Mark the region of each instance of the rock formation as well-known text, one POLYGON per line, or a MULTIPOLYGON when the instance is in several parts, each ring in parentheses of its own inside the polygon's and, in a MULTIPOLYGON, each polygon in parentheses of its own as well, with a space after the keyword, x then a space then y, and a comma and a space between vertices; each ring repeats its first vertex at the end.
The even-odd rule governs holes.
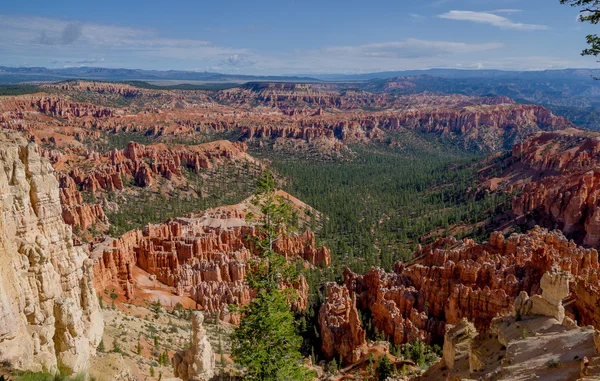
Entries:
POLYGON ((473 326, 465 318, 457 326, 447 326, 441 362, 433 366, 418 379, 422 380, 451 379, 492 379, 501 380, 524 379, 597 379, 600 375, 600 360, 597 343, 600 332, 590 327, 579 327, 570 319, 564 317, 563 298, 569 295, 569 280, 572 276, 567 272, 555 268, 543 275, 541 285, 543 293, 534 295, 530 298, 524 291, 517 297, 513 306, 513 314, 495 318, 487 331, 478 333, 473 326))
POLYGON ((190 347, 187 351, 180 353, 176 353, 172 360, 175 377, 178 377, 185 381, 207 381, 211 379, 214 373, 215 365, 215 361, 212 348, 207 338, 203 325, 204 318, 202 313, 195 310, 192 314, 192 334, 190 347))
MULTIPOLYGON (((94 245, 92 256, 96 261, 95 271, 98 289, 104 289, 110 284, 117 285, 124 289, 128 283, 134 282, 132 274, 134 265, 139 267, 166 285, 171 286, 178 295, 187 295, 196 301, 198 308, 218 315, 222 320, 236 322, 237 317, 228 314, 228 305, 233 304, 247 304, 253 295, 245 280, 248 262, 254 255, 253 237, 260 235, 259 229, 244 219, 244 213, 235 206, 207 211, 196 216, 181 217, 162 224, 150 224, 142 231, 131 231, 117 240, 110 240, 94 245)), ((275 243, 274 250, 287 258, 298 258, 304 260, 307 266, 328 266, 331 262, 329 249, 316 246, 314 233, 308 231, 303 234, 287 234, 275 243)), ((298 308, 305 306, 309 294, 305 278, 301 277, 300 282, 293 286, 301 293, 298 308)))
POLYGON ((319 312, 319 325, 321 328, 321 348, 325 357, 329 360, 331 360, 340 356, 343 364, 352 364, 357 362, 366 352, 366 334, 362 327, 354 298, 345 287, 332 283, 327 283, 327 298, 319 312))
POLYGON ((61 202, 63 206, 63 218, 68 224, 85 230, 97 223, 107 225, 108 221, 101 203, 84 203, 81 191, 93 194, 129 190, 132 183, 142 187, 158 188, 159 177, 168 181, 174 186, 185 187, 187 183, 185 169, 198 173, 203 168, 207 168, 227 162, 238 161, 248 163, 256 163, 255 159, 246 153, 247 149, 245 144, 226 141, 216 141, 194 146, 173 146, 168 148, 163 144, 147 145, 131 142, 122 150, 115 150, 101 155, 96 152, 78 149, 68 149, 62 154, 53 156, 52 160, 61 188, 61 202))
POLYGON ((533 295, 530 299, 525 291, 521 291, 514 302, 513 308, 515 317, 519 317, 529 315, 540 315, 554 317, 558 322, 562 323, 565 318, 565 311, 561 301, 569 296, 569 283, 570 274, 565 272, 561 273, 557 272, 546 272, 541 279, 540 286, 542 289, 542 295, 533 295))
POLYGON ((47 89, 56 89, 68 92, 74 91, 83 92, 96 92, 102 94, 108 93, 109 94, 117 94, 126 97, 133 97, 142 93, 142 90, 131 85, 115 83, 90 81, 69 81, 67 82, 63 82, 43 85, 42 88, 47 89))
POLYGON ((513 212, 518 216, 517 222, 527 225, 537 224, 551 228, 559 228, 570 238, 581 244, 594 247, 600 243, 600 214, 596 201, 600 194, 600 172, 598 171, 600 147, 600 138, 591 133, 572 129, 568 130, 536 134, 527 138, 521 143, 515 145, 509 158, 493 167, 496 173, 493 175, 483 174, 484 185, 506 191, 519 190, 519 194, 512 201, 513 212))
POLYGON ((25 131, 31 139, 56 146, 79 146, 84 142, 101 140, 103 134, 134 133, 166 140, 186 136, 192 140, 202 134, 209 134, 241 131, 240 139, 254 141, 264 138, 275 141, 274 149, 289 146, 300 151, 317 147, 327 150, 323 154, 336 155, 346 150, 345 144, 383 139, 388 132, 415 131, 439 135, 440 138, 466 148, 487 151, 494 151, 509 148, 513 143, 534 132, 560 130, 574 127, 571 123, 540 106, 516 104, 506 97, 471 97, 459 95, 444 95, 422 94, 403 95, 386 93, 378 94, 355 90, 329 88, 325 85, 255 83, 213 93, 136 90, 124 85, 80 82, 60 85, 49 85, 48 89, 58 90, 59 95, 48 96, 44 94, 0 98, 0 126, 25 131), (72 102, 64 95, 83 91, 120 96, 127 99, 143 99, 144 108, 108 108, 89 103, 72 102), (60 119, 40 118, 39 114, 52 116, 60 119))
MULTIPOLYGON (((412 262, 405 264, 397 263, 392 274, 375 268, 363 275, 357 275, 348 270, 344 271, 344 284, 350 294, 357 294, 357 308, 370 312, 371 324, 396 344, 400 344, 417 340, 429 341, 435 338, 440 339, 445 335, 445 324, 457 325, 466 317, 479 331, 487 332, 494 318, 510 312, 514 301, 523 290, 536 301, 535 311, 553 311, 553 316, 560 318, 565 314, 581 324, 597 324, 600 320, 598 298, 592 290, 600 290, 598 256, 597 250, 578 247, 559 233, 536 228, 525 234, 514 234, 505 239, 500 233, 493 233, 488 243, 478 244, 468 239, 458 241, 451 238, 443 238, 417 251, 412 262), (569 311, 565 312, 557 301, 567 296, 571 299, 569 311), (572 274, 570 294, 565 286, 569 281, 558 271, 567 271, 572 274), (541 285, 546 287, 545 293, 536 297, 541 285), (544 273, 552 269, 553 273, 542 277, 544 273), (546 302, 538 303, 540 297, 546 302)), ((323 312, 322 320, 326 320, 327 312, 323 312)))
POLYGON ((458 325, 446 325, 446 332, 444 336, 443 352, 441 362, 450 369, 453 369, 457 358, 465 355, 469 352, 473 339, 477 336, 478 332, 472 323, 468 322, 469 321, 464 317, 458 325))
POLYGON ((73 244, 71 228, 62 221, 58 184, 50 163, 41 157, 37 145, 27 144, 22 138, 3 132, 0 136, 0 192, 3 196, 0 205, 0 263, 0 360, 10 361, 15 368, 54 371, 59 367, 72 372, 84 371, 89 363, 89 357, 100 342, 103 330, 103 318, 93 286, 92 264, 84 248, 73 244))

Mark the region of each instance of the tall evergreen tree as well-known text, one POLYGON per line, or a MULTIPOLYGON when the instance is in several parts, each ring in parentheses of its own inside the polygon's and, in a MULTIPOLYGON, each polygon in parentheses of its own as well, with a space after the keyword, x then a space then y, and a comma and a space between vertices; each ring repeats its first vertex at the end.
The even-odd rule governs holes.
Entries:
MULTIPOLYGON (((290 205, 275 193, 275 182, 271 173, 267 170, 257 185, 257 190, 252 202, 260 211, 259 235, 254 243, 257 250, 259 259, 251 263, 248 278, 249 286, 257 291, 256 297, 246 306, 241 309, 241 323, 232 336, 232 356, 234 361, 245 368, 244 379, 255 380, 310 380, 310 372, 302 364, 303 360, 300 350, 302 339, 298 333, 297 325, 290 305, 297 296, 297 292, 290 286, 282 290, 281 285, 290 285, 297 277, 297 273, 284 257, 274 252, 274 244, 288 226, 292 215, 290 205)), ((249 214, 248 219, 255 217, 249 214)))

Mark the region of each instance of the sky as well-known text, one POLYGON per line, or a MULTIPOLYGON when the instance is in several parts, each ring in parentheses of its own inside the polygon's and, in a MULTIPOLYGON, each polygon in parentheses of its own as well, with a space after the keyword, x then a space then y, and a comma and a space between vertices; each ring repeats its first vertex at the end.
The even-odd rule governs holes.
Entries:
POLYGON ((208 1, 107 0, 97 1, 82 0, 36 1, 5 0, 0 2, 0 66, 42 66, 52 68, 87 66, 165 70, 184 70, 267 75, 340 73, 344 74, 416 69, 442 68, 528 70, 592 67, 600 67, 594 58, 579 56, 586 46, 585 35, 600 32, 600 25, 592 26, 578 21, 578 9, 560 4, 559 0, 305 0, 230 0, 208 1))

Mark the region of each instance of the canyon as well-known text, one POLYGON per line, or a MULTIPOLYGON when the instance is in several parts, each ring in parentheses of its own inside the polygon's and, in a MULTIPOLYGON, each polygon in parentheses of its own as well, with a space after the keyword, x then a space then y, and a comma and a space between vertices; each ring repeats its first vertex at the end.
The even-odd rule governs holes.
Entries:
MULTIPOLYGON (((444 345, 442 360, 420 376, 431 380, 443 373, 472 377, 477 371, 493 372, 478 351, 485 344, 494 348, 494 355, 518 357, 514 344, 516 313, 528 323, 519 323, 537 333, 536 321, 548 330, 564 327, 563 335, 575 334, 577 325, 600 327, 598 243, 600 239, 597 205, 599 137, 538 105, 519 104, 508 97, 396 93, 406 83, 389 83, 389 91, 371 92, 337 84, 250 83, 224 90, 161 90, 116 83, 72 81, 39 86, 40 93, 0 97, 0 184, 2 191, 2 268, 0 272, 0 357, 17 369, 54 372, 63 368, 74 374, 128 362, 130 369, 117 379, 148 376, 156 356, 148 321, 161 320, 162 332, 171 332, 177 340, 163 346, 170 365, 159 365, 166 376, 194 380, 216 376, 217 343, 222 329, 232 331, 243 320, 238 308, 248 305, 257 293, 248 284, 248 273, 261 256, 255 240, 263 237, 260 211, 252 195, 259 174, 285 160, 304 160, 307 168, 331 165, 334 171, 344 172, 343 163, 359 166, 395 153, 411 157, 414 140, 473 158, 483 153, 493 155, 475 162, 477 183, 464 182, 463 195, 511 194, 510 221, 483 240, 423 234, 404 238, 413 247, 411 260, 399 261, 393 242, 373 241, 381 257, 391 250, 394 263, 385 270, 380 265, 359 273, 372 258, 361 257, 362 242, 354 236, 342 245, 322 238, 331 221, 356 206, 342 205, 339 215, 322 213, 285 191, 277 190, 279 201, 290 206, 297 223, 282 230, 272 249, 299 270, 298 279, 278 286, 298 291, 290 309, 314 332, 310 367, 323 375, 335 359, 348 375, 386 355, 394 365, 417 369, 415 362, 391 351, 416 342, 444 345), (103 331, 103 315, 128 327, 127 334, 143 338, 144 349, 128 348, 143 366, 113 352, 96 350, 103 341, 120 344, 121 325, 103 331), (184 324, 191 332, 181 334, 184 324), (382 155, 375 159, 363 153, 382 155), (571 274, 559 279, 558 272, 571 274)), ((287 189, 301 180, 318 181, 282 170, 274 173, 277 185, 287 189)), ((594 350, 585 346, 581 375, 594 374, 597 360, 594 350)), ((421 188, 417 197, 427 198, 438 189, 456 185, 443 183, 421 188)), ((377 224, 359 227, 372 233, 393 215, 377 216, 377 224)), ((582 328, 577 339, 589 343, 595 329, 582 328)), ((452 171, 461 164, 453 160, 443 171, 452 171)), ((397 181, 384 176, 380 183, 397 181)), ((350 190, 356 185, 343 178, 350 190)))

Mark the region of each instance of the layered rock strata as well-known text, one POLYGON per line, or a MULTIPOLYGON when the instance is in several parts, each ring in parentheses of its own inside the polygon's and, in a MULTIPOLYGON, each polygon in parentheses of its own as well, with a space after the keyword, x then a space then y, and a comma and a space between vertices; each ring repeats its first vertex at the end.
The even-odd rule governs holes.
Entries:
POLYGON ((495 178, 498 187, 508 190, 519 189, 519 194, 513 199, 512 208, 515 213, 525 219, 530 219, 541 225, 560 229, 569 237, 588 246, 597 246, 600 242, 600 213, 597 203, 600 192, 600 155, 600 139, 596 134, 577 130, 567 130, 559 132, 537 134, 514 146, 511 157, 501 165, 507 168, 495 178))

